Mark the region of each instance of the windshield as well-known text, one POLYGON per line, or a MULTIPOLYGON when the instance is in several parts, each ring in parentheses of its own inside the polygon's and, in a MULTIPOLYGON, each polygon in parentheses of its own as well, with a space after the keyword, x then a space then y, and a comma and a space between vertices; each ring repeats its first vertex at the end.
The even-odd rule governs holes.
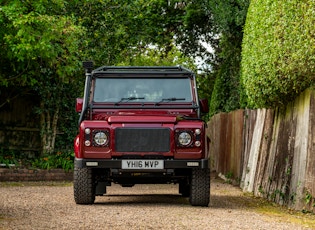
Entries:
POLYGON ((190 78, 96 78, 95 81, 94 98, 94 102, 113 102, 117 103, 126 102, 152 102, 158 103, 187 102, 192 102, 192 92, 190 78))

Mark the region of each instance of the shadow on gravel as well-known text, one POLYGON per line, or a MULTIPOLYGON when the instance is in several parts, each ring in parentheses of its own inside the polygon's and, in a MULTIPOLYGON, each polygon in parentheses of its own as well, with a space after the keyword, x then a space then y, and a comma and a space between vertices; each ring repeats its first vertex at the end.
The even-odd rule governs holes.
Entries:
POLYGON ((254 198, 250 197, 243 196, 223 195, 212 195, 210 198, 210 203, 209 207, 220 209, 241 209, 243 210, 245 208, 254 208, 257 204, 258 206, 260 202, 259 202, 256 203, 254 198))
POLYGON ((189 205, 188 198, 185 198, 180 195, 164 194, 145 194, 141 195, 137 194, 137 195, 132 194, 128 195, 129 194, 125 194, 121 195, 107 195, 99 197, 97 197, 94 205, 125 205, 138 204, 153 205, 151 204, 160 205, 189 205))
MULTIPOLYGON (((150 205, 154 204, 155 205, 167 206, 171 205, 190 206, 189 202, 189 198, 182 197, 181 195, 175 194, 125 194, 121 195, 108 195, 97 197, 94 205, 124 205, 128 206, 133 204, 150 205)), ((243 196, 223 195, 211 195, 210 200, 209 208, 220 209, 249 209, 254 208, 262 204, 258 200, 256 202, 254 198, 250 197, 243 196)))

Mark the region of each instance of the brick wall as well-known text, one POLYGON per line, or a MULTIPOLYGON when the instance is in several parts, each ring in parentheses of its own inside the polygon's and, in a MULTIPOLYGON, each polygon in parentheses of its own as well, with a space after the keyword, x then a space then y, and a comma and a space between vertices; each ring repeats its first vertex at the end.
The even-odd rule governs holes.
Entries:
POLYGON ((10 168, 12 169, 4 168, 0 168, 0 180, 1 182, 8 181, 72 181, 73 177, 73 172, 65 172, 64 170, 60 169, 41 170, 39 169, 20 169, 10 168))

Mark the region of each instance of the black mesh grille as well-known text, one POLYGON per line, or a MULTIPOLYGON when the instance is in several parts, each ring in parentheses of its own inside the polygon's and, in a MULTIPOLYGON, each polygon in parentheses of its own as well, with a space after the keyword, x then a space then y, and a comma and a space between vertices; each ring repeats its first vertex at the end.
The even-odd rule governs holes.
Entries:
POLYGON ((166 152, 170 150, 170 130, 166 128, 154 128, 156 129, 148 128, 117 128, 115 132, 115 144, 117 152, 166 152))

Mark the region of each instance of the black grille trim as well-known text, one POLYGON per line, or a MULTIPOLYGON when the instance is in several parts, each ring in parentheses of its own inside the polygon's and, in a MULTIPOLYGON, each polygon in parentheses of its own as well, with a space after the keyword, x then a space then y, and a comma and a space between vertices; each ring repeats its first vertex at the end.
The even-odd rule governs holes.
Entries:
POLYGON ((117 128, 115 131, 115 148, 117 152, 168 152, 170 149, 170 128, 117 128))

